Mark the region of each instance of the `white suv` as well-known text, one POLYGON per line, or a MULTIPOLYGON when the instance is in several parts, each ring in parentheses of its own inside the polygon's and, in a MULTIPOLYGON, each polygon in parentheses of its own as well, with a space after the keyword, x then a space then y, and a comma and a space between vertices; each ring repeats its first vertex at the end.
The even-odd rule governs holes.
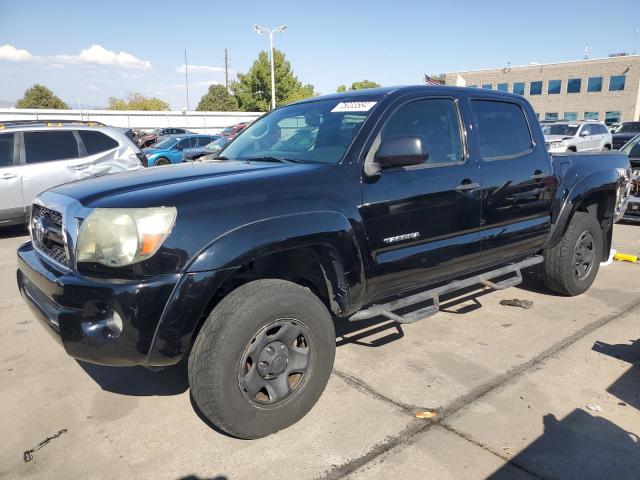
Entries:
POLYGON ((88 177, 142 168, 146 158, 136 145, 121 129, 88 122, 52 121, 39 121, 0 122, 0 226, 27 223, 31 204, 36 196, 43 191, 61 184, 88 177))
POLYGON ((605 124, 602 122, 586 121, 588 122, 559 122, 543 125, 542 127, 548 151, 552 153, 597 151, 610 151, 612 147, 612 136, 605 124))

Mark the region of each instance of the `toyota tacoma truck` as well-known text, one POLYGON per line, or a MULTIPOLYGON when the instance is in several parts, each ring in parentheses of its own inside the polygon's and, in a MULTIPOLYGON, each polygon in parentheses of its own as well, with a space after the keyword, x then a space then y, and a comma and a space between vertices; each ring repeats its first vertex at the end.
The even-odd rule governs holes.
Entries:
POLYGON ((629 183, 629 159, 622 153, 550 155, 533 109, 522 96, 478 89, 437 86, 414 86, 353 91, 305 100, 270 111, 238 135, 214 161, 198 162, 86 180, 54 188, 40 195, 32 206, 31 240, 18 247, 17 284, 26 303, 71 357, 104 365, 161 368, 187 359, 191 396, 205 417, 228 434, 242 438, 260 438, 292 425, 314 406, 329 379, 335 355, 334 320, 382 317, 406 324, 437 313, 441 294, 475 285, 498 290, 519 283, 522 269, 539 263, 548 289, 567 296, 578 295, 588 290, 611 246, 613 224, 624 212, 629 183))

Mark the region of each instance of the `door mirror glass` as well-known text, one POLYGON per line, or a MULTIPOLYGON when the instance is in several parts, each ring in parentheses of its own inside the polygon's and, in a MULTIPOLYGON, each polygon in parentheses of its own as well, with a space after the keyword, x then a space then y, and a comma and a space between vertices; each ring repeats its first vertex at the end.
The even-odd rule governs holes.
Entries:
POLYGON ((421 164, 425 162, 429 157, 424 140, 420 135, 399 135, 387 139, 382 142, 375 156, 376 161, 382 168, 401 167, 421 164))

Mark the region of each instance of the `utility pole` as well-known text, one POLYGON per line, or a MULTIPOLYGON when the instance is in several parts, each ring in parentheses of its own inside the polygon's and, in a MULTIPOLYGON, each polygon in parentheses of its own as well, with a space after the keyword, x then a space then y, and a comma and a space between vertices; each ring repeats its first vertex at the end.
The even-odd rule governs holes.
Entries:
POLYGON ((225 86, 227 89, 227 91, 229 87, 228 82, 228 52, 226 47, 225 50, 225 55, 224 59, 225 63, 225 86))
POLYGON ((187 51, 185 48, 184 52, 185 72, 185 77, 186 97, 186 111, 189 111, 189 99, 188 78, 188 70, 187 55, 187 51))

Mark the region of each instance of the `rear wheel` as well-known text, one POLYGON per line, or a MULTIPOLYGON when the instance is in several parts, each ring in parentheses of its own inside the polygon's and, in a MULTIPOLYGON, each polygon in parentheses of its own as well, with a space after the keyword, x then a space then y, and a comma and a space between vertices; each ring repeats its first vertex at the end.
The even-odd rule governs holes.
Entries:
POLYGON ((165 166, 170 164, 170 162, 167 158, 163 157, 159 157, 155 162, 155 165, 158 166, 165 166))
POLYGON ((267 279, 251 282, 239 287, 224 298, 213 310, 198 335, 189 359, 189 381, 193 398, 204 415, 215 425, 231 435, 242 438, 258 438, 271 434, 289 426, 301 419, 316 403, 327 383, 332 369, 335 352, 335 333, 332 319, 324 304, 308 289, 284 280, 267 279))
POLYGON ((569 296, 575 296, 583 293, 591 286, 598 272, 603 245, 602 232, 599 224, 595 216, 584 212, 576 212, 571 220, 566 232, 559 243, 553 247, 546 250, 544 256, 544 278, 546 286, 550 289, 558 293, 569 296))

